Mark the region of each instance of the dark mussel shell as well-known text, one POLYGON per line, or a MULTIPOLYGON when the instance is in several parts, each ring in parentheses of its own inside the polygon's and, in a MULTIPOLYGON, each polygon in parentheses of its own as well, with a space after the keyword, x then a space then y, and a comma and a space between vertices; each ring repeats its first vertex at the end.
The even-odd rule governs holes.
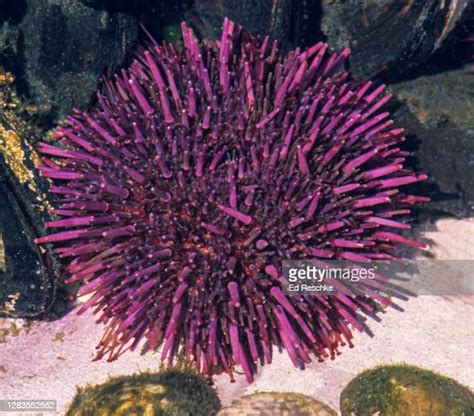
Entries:
POLYGON ((183 15, 186 21, 193 29, 199 37, 209 39, 216 39, 220 38, 222 20, 226 17, 238 23, 248 32, 253 32, 263 35, 269 35, 272 40, 277 40, 283 48, 290 49, 298 46, 309 45, 315 42, 320 34, 317 22, 320 18, 320 7, 316 0, 263 0, 259 1, 249 0, 234 1, 230 0, 213 0, 211 8, 208 0, 197 0, 184 9, 183 15))
POLYGON ((137 16, 147 29, 157 39, 171 35, 184 19, 200 39, 219 39, 222 20, 227 17, 245 28, 247 32, 255 32, 261 35, 269 35, 287 49, 311 45, 320 40, 326 40, 333 49, 338 50, 349 46, 351 50, 350 63, 352 73, 357 77, 370 77, 380 75, 383 81, 394 81, 412 75, 414 70, 421 68, 446 42, 459 22, 467 13, 469 0, 426 0, 422 1, 406 0, 363 0, 353 1, 331 0, 239 0, 138 0, 134 1, 120 0, 80 0, 89 7, 114 13, 121 12, 137 16))
POLYGON ((43 254, 33 241, 37 233, 24 202, 19 196, 3 171, 4 167, 0 165, 0 233, 2 240, 0 251, 0 315, 17 316, 25 317, 38 315, 46 311, 54 300, 54 276, 51 259, 47 252, 43 254))
POLYGON ((43 195, 40 182, 35 172, 32 159, 34 155, 31 144, 22 139, 15 126, 18 121, 18 126, 25 125, 15 116, 18 105, 6 91, 10 80, 7 75, 0 73, 0 225, 0 316, 27 317, 37 316, 47 311, 55 300, 58 271, 57 263, 48 249, 39 248, 33 241, 40 233, 44 219, 47 215, 47 203, 43 195))
POLYGON ((385 80, 392 81, 411 74, 427 62, 449 36, 453 29, 467 11, 469 0, 427 0, 423 1, 403 0, 361 0, 356 2, 352 1, 323 1, 322 29, 330 45, 336 49, 347 46, 351 48, 350 62, 352 73, 359 77, 379 75, 385 80))
POLYGON ((157 41, 168 37, 170 32, 179 31, 179 26, 182 21, 186 21, 187 25, 192 28, 198 38, 212 40, 220 39, 222 20, 226 17, 242 26, 246 31, 270 36, 272 40, 277 40, 281 46, 287 49, 314 43, 319 35, 317 22, 320 18, 321 7, 318 0, 192 0, 79 0, 84 4, 97 10, 107 10, 113 14, 122 12, 136 16, 157 41))

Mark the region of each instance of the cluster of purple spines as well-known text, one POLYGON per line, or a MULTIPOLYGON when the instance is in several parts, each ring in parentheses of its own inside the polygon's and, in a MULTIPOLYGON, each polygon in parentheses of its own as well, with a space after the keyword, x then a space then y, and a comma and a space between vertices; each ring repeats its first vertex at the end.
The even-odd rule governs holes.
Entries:
POLYGON ((380 277, 364 288, 365 296, 358 296, 347 288, 335 296, 287 296, 282 291, 281 260, 314 258, 347 260, 357 262, 394 258, 393 250, 398 243, 419 247, 424 245, 404 238, 395 231, 409 227, 395 218, 410 212, 409 207, 427 198, 402 193, 399 187, 425 179, 402 166, 407 155, 398 145, 404 140, 402 128, 392 129, 389 113, 380 111, 391 95, 383 95, 384 85, 374 87, 371 82, 354 82, 341 66, 350 52, 330 53, 325 43, 284 54, 269 40, 244 35, 239 27, 225 19, 221 42, 198 42, 186 24, 182 25, 183 48, 154 44, 139 53, 129 68, 120 72, 113 81, 105 81, 96 106, 88 111, 75 111, 53 135, 59 144, 41 143, 42 175, 56 181, 49 191, 56 196, 52 213, 60 218, 47 223, 47 227, 66 229, 37 239, 37 243, 54 243, 61 258, 72 258, 67 267, 70 282, 84 280, 80 295, 90 294, 80 311, 91 308, 107 329, 98 347, 98 359, 106 354, 111 361, 128 349, 134 350, 145 339, 150 350, 161 348, 162 359, 170 365, 180 356, 208 377, 223 370, 233 378, 234 367, 239 365, 251 383, 258 363, 271 363, 273 346, 285 348, 296 367, 310 362, 312 353, 320 360, 336 355, 339 347, 351 342, 350 326, 363 330, 357 317, 360 310, 373 311, 375 302, 389 304, 389 300, 375 291, 383 285, 380 277))

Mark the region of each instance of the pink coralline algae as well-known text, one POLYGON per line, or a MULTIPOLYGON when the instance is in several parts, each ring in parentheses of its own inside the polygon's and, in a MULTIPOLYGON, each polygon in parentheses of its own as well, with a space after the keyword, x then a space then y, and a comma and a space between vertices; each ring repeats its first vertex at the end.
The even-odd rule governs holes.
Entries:
POLYGON ((259 363, 271 363, 273 347, 284 348, 297 368, 316 359, 334 358, 341 346, 351 343, 351 327, 364 330, 358 315, 390 301, 376 290, 384 285, 381 277, 360 296, 348 288, 333 296, 286 295, 282 287, 282 259, 338 259, 359 262, 394 258, 397 244, 424 247, 396 232, 409 227, 397 218, 410 212, 410 206, 428 199, 402 192, 399 188, 426 178, 402 166, 408 153, 400 148, 404 130, 393 127, 388 112, 381 110, 391 95, 384 95, 384 85, 353 81, 342 65, 350 50, 334 54, 324 43, 286 53, 279 52, 277 43, 247 35, 231 21, 225 20, 221 42, 198 42, 186 24, 182 25, 182 48, 151 43, 148 48, 139 50, 135 60, 112 80, 105 81, 96 106, 88 111, 75 110, 52 136, 57 144, 43 143, 38 147, 42 155, 41 175, 54 180, 50 189, 56 218, 45 225, 59 231, 37 239, 38 244, 53 243, 60 257, 67 260, 68 282, 84 281, 78 295, 89 295, 78 311, 92 309, 106 328, 96 356, 114 360, 130 348, 160 349, 163 362, 170 366, 179 358, 209 377, 222 371, 232 375, 238 365, 251 383, 259 363))

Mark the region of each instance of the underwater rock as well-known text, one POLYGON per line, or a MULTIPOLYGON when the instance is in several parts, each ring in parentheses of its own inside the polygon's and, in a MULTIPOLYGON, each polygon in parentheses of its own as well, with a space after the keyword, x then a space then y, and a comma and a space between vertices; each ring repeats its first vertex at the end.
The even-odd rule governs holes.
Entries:
POLYGON ((122 63, 130 47, 136 40, 138 28, 134 17, 119 13, 111 15, 105 11, 100 11, 86 6, 78 1, 62 0, 47 1, 25 0, 7 0, 0 18, 0 51, 4 51, 6 55, 3 64, 16 75, 22 95, 28 96, 44 118, 54 122, 66 115, 74 107, 86 106, 94 96, 99 77, 107 68, 122 63))
MULTIPOLYGON (((139 22, 154 39, 159 40, 163 38, 162 34, 167 26, 179 25, 183 19, 183 10, 186 6, 187 0, 76 0, 93 9, 100 12, 106 12, 111 15, 126 15, 131 16, 139 22)), ((147 34, 143 31, 139 30, 138 37, 148 39, 147 34)))
POLYGON ((234 401, 230 406, 223 409, 218 413, 218 416, 250 416, 254 415, 265 416, 284 416, 288 415, 315 416, 336 416, 336 412, 325 405, 310 397, 297 393, 275 392, 262 392, 244 396, 234 401))
POLYGON ((48 310, 54 300, 57 276, 57 266, 48 248, 38 248, 33 241, 42 230, 41 225, 48 205, 43 192, 42 182, 38 177, 34 165, 37 157, 31 146, 21 137, 26 137, 31 133, 21 117, 23 109, 11 88, 13 78, 9 73, 0 73, 0 315, 25 317, 38 315, 48 310))
POLYGON ((383 75, 383 80, 392 80, 411 73, 415 69, 427 62, 435 50, 440 47, 464 12, 468 3, 468 0, 449 0, 445 1, 431 0, 424 1, 364 0, 353 2, 338 0, 324 0, 321 27, 330 46, 336 50, 348 46, 352 49, 350 63, 353 74, 359 77, 365 77, 377 74, 383 75))
POLYGON ((220 403, 215 391, 204 379, 189 371, 168 370, 160 373, 144 373, 136 375, 116 377, 101 385, 79 389, 66 415, 71 416, 110 415, 118 416, 125 415, 196 416, 214 416, 220 407, 220 403))
POLYGON ((413 416, 445 416, 470 415, 474 414, 474 395, 469 389, 451 379, 427 370, 407 365, 393 365, 391 366, 383 366, 361 373, 346 386, 341 395, 340 405, 343 416, 358 415, 373 415, 377 414, 388 416, 408 415, 413 416))
POLYGON ((432 200, 422 211, 434 211, 456 216, 469 216, 474 214, 474 76, 460 69, 427 75, 392 85, 391 89, 395 97, 402 105, 394 115, 410 134, 416 135, 410 140, 417 143, 415 153, 420 169, 427 173, 430 182, 437 188, 430 196, 432 200))

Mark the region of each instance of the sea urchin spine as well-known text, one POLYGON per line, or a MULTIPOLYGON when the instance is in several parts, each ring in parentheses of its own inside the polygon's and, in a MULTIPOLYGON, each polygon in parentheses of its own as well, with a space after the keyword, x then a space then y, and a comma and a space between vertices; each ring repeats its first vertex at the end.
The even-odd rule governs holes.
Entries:
POLYGON ((394 258, 393 250, 398 243, 419 247, 424 245, 400 236, 395 230, 409 227, 395 218, 410 212, 409 206, 427 199, 403 193, 398 187, 425 179, 402 166, 408 153, 398 147, 404 139, 402 129, 392 129, 389 113, 380 111, 391 95, 383 95, 384 85, 374 87, 371 82, 355 82, 341 67, 349 52, 331 53, 324 43, 283 55, 275 42, 245 35, 238 26, 225 19, 221 41, 198 43, 189 27, 182 25, 183 48, 153 44, 139 52, 130 67, 116 75, 114 81, 105 81, 96 106, 88 111, 76 110, 53 135, 58 144, 43 143, 38 147, 43 156, 41 174, 55 181, 49 192, 56 196, 52 213, 59 217, 45 225, 65 230, 37 239, 38 244, 57 243, 56 250, 62 258, 73 258, 66 268, 70 282, 84 280, 79 295, 91 295, 79 311, 91 308, 107 328, 98 348, 98 356, 113 360, 129 348, 133 351, 145 338, 151 351, 161 347, 161 356, 170 366, 179 355, 208 377, 222 370, 232 375, 235 365, 240 365, 251 383, 258 361, 271 363, 273 345, 285 348, 296 367, 310 362, 312 353, 320 360, 336 354, 340 346, 352 342, 349 324, 362 331, 357 312, 373 310, 373 301, 385 303, 389 300, 375 292, 380 282, 366 288, 365 297, 346 290, 334 296, 286 296, 282 290, 281 262, 285 259, 342 259, 359 262, 394 258))

